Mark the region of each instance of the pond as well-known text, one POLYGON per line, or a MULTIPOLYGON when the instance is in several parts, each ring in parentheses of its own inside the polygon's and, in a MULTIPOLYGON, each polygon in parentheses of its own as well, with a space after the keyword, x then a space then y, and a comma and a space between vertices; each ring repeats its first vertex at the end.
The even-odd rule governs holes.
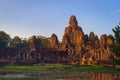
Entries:
POLYGON ((0 80, 120 80, 120 73, 111 73, 95 72, 70 72, 58 71, 60 72, 53 71, 49 71, 33 72, 28 72, 12 71, 0 71, 0 80))

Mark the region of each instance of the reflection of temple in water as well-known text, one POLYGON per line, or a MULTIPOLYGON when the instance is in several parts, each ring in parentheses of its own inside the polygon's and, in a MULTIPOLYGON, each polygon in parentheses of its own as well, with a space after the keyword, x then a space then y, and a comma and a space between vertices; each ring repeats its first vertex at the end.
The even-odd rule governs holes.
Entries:
MULTIPOLYGON (((70 79, 72 78, 68 79, 56 79, 59 80, 120 80, 120 73, 104 73, 100 72, 102 73, 93 73, 87 74, 83 76, 79 78, 74 78, 70 79)), ((81 76, 81 74, 79 75, 81 76)))
POLYGON ((31 80, 31 77, 35 77, 35 80, 120 80, 120 72, 116 73, 117 72, 112 73, 110 72, 106 73, 98 72, 66 72, 60 71, 58 72, 54 71, 56 72, 52 71, 46 72, 42 71, 38 72, 24 72, 10 71, 0 71, 0 80, 4 80, 1 78, 6 78, 4 79, 9 78, 14 79, 15 77, 15 80, 19 79, 19 80, 23 79, 21 80, 28 79, 26 80, 31 80))
POLYGON ((93 73, 95 74, 91 75, 89 80, 120 80, 120 73, 117 74, 113 73, 93 73))

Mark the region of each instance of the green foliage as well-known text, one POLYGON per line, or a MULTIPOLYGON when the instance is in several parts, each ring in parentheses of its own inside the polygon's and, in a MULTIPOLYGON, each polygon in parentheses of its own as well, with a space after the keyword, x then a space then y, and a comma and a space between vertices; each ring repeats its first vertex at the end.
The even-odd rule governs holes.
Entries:
POLYGON ((6 48, 6 44, 5 41, 0 40, 0 48, 6 48))
POLYGON ((116 43, 119 44, 120 44, 120 25, 118 25, 113 29, 112 30, 114 33, 114 38, 116 43))
POLYGON ((115 52, 117 57, 120 57, 120 45, 116 45, 113 50, 113 52, 115 52))
POLYGON ((9 45, 11 48, 15 48, 21 50, 26 50, 28 47, 28 41, 25 39, 21 40, 23 39, 19 38, 19 36, 15 36, 11 41, 9 45))
POLYGON ((113 51, 115 52, 117 57, 120 57, 120 24, 118 25, 113 29, 112 30, 114 34, 114 40, 115 46, 113 51))
POLYGON ((0 31, 0 48, 4 48, 8 47, 8 44, 10 40, 10 36, 6 33, 4 31, 0 31))
POLYGON ((22 50, 28 50, 29 48, 29 43, 27 39, 23 39, 22 42, 22 48, 21 46, 22 50))
POLYGON ((111 68, 107 68, 100 65, 86 66, 78 66, 72 65, 58 64, 53 64, 39 63, 41 64, 37 64, 33 66, 8 66, 0 67, 0 70, 9 70, 24 71, 61 71, 76 72, 95 72, 93 71, 100 72, 106 72, 113 71, 114 72, 115 71, 116 73, 117 69, 111 68))
POLYGON ((22 40, 18 37, 20 36, 16 36, 11 40, 10 45, 10 47, 15 48, 19 48, 21 46, 21 42, 22 40))

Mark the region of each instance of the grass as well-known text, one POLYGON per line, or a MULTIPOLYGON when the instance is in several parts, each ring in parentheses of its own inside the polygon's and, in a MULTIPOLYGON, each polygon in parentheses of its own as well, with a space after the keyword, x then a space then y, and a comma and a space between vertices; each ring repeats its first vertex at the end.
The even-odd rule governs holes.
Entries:
POLYGON ((28 77, 22 78, 0 78, 0 80, 36 80, 41 79, 45 80, 43 79, 53 80, 57 78, 57 79, 61 78, 59 79, 64 78, 62 79, 69 78, 83 78, 81 77, 88 79, 90 77, 91 73, 96 72, 116 72, 120 73, 120 68, 119 70, 114 68, 108 68, 101 65, 85 66, 68 65, 62 64, 53 64, 39 63, 41 64, 36 64, 32 66, 2 66, 0 67, 0 71, 13 71, 18 72, 16 71, 20 72, 19 71, 24 73, 25 71, 25 73, 28 72, 28 73, 30 72, 34 73, 34 72, 36 73, 37 71, 37 75, 35 74, 29 75, 28 77))
POLYGON ((44 71, 55 70, 59 71, 64 69, 66 66, 64 66, 61 64, 48 64, 42 63, 42 64, 31 66, 4 66, 0 67, 0 70, 10 70, 23 71, 44 71))
POLYGON ((52 64, 40 63, 42 64, 37 64, 33 66, 4 66, 0 67, 0 70, 7 70, 5 71, 9 70, 22 71, 67 71, 82 72, 120 72, 120 70, 119 70, 112 68, 107 68, 101 65, 86 66, 78 66, 72 65, 58 64, 52 64))
POLYGON ((113 68, 108 68, 101 65, 95 65, 93 66, 85 66, 77 67, 73 67, 72 71, 86 72, 119 72, 117 69, 113 68))

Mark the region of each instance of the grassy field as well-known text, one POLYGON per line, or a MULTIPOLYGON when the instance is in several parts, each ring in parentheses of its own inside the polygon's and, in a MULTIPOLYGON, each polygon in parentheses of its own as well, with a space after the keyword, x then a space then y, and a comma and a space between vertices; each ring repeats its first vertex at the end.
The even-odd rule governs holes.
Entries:
POLYGON ((59 79, 74 78, 87 78, 84 80, 88 80, 88 78, 92 75, 90 74, 96 72, 100 73, 98 72, 102 73, 100 72, 114 73, 118 73, 118 74, 120 73, 120 69, 110 68, 105 67, 101 65, 85 66, 70 65, 60 64, 53 64, 39 63, 41 64, 37 64, 32 66, 1 66, 0 69, 1 75, 3 71, 4 72, 7 72, 5 71, 9 72, 9 71, 13 72, 13 74, 17 72, 17 73, 21 72, 20 73, 22 72, 24 74, 28 74, 30 75, 24 78, 0 78, 0 80, 37 80, 41 79, 46 80, 52 80, 57 79, 61 78, 59 79))
POLYGON ((65 71, 80 72, 95 72, 93 71, 98 72, 120 72, 120 69, 110 68, 105 67, 101 65, 86 66, 80 66, 72 65, 58 64, 52 64, 40 63, 42 64, 38 64, 31 66, 4 66, 0 67, 0 70, 8 70, 23 71, 65 71))

